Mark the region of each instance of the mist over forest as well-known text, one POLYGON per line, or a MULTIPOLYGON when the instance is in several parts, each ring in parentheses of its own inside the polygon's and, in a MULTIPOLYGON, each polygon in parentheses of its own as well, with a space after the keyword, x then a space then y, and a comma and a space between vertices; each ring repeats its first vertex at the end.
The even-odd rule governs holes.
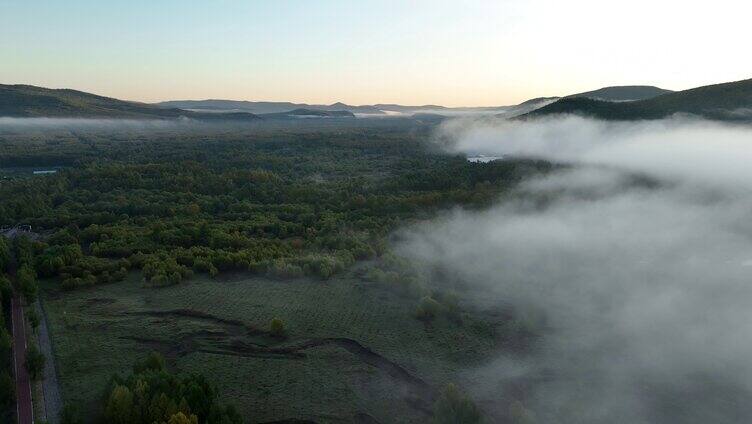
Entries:
POLYGON ((218 2, 0 1, 0 424, 752 424, 752 55, 743 53, 752 7, 750 0, 608 2, 593 0, 334 1, 224 1, 218 2))
MULTIPOLYGON (((152 373, 207 368, 196 355, 221 354, 233 359, 261 355, 285 361, 303 357, 322 374, 334 373, 346 361, 363 361, 374 370, 333 377, 316 399, 336 398, 338 387, 397 409, 388 411, 339 399, 328 412, 346 408, 345 417, 384 422, 399 416, 398 422, 625 423, 735 423, 752 418, 746 399, 752 394, 752 344, 745 342, 752 318, 748 305, 752 275, 752 177, 748 124, 679 114, 663 119, 631 121, 598 119, 576 114, 513 117, 450 112, 441 120, 405 116, 241 122, 223 121, 57 117, 0 117, 2 187, 7 281, 14 281, 28 303, 40 297, 49 310, 51 331, 64 340, 75 340, 82 330, 102 347, 86 355, 66 344, 49 358, 60 367, 67 411, 90 422, 114 419, 118 396, 138 390, 136 382, 152 373), (329 345, 339 353, 326 360, 309 350, 329 345), (94 359, 102 354, 117 359, 116 371, 94 359), (117 322, 115 333, 99 331, 105 320, 117 322), (94 368, 84 377, 75 364, 83 360, 94 368), (183 300, 175 303, 154 291, 164 289, 183 300), (170 320, 145 321, 128 316, 164 316, 170 320), (207 296, 216 300, 209 307, 196 304, 207 296), (141 305, 130 314, 122 315, 125 305, 141 305), (147 338, 131 338, 131 331, 145 331, 147 338), (133 360, 142 371, 128 375, 133 360), (343 313, 354 317, 344 324, 338 316, 343 313)), ((276 385, 278 371, 250 358, 236 372, 224 359, 203 394, 216 406, 203 412, 186 407, 182 415, 204 417, 210 422, 243 422, 258 414, 265 420, 315 416, 322 409, 302 406, 311 395, 305 385, 290 391, 276 385), (271 388, 276 401, 291 402, 289 408, 268 409, 254 384, 239 398, 229 392, 232 379, 249 374, 271 388)), ((165 374, 177 386, 196 383, 165 374)))
POLYGON ((522 183, 515 200, 506 200, 483 212, 457 210, 406 231, 402 251, 425 266, 440 269, 478 308, 512 310, 529 318, 531 326, 543 329, 528 356, 504 354, 468 374, 475 395, 492 407, 505 405, 521 392, 537 422, 727 422, 743 422, 752 416, 747 401, 752 385, 752 344, 745 342, 752 320, 747 301, 752 293, 752 248, 750 150, 751 129, 694 119, 678 118, 646 123, 611 123, 575 117, 559 117, 541 121, 488 123, 470 120, 448 122, 438 130, 435 138, 447 151, 489 155, 534 157, 567 164, 566 169, 522 183))

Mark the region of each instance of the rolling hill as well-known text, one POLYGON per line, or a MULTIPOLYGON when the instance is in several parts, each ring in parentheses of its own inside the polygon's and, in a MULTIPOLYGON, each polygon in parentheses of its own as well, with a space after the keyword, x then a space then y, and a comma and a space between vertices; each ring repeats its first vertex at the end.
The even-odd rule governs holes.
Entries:
POLYGON ((496 117, 511 118, 525 114, 557 101, 560 97, 540 97, 531 99, 505 109, 500 113, 495 115, 496 117))
POLYGON ((52 89, 27 85, 0 85, 0 116, 13 117, 49 117, 72 118, 116 118, 139 119, 168 119, 187 118, 212 121, 221 120, 251 121, 259 118, 255 115, 247 113, 224 114, 220 117, 216 114, 200 113, 173 108, 162 108, 143 103, 125 101, 69 89, 52 89))
POLYGON ((679 113, 696 115, 711 119, 733 121, 747 121, 752 120, 752 79, 706 86, 687 90, 667 93, 648 99, 629 102, 612 102, 592 99, 585 97, 567 97, 522 116, 533 117, 546 115, 567 113, 595 117, 600 119, 615 120, 661 119, 679 113))
POLYGON ((564 99, 583 99, 583 103, 589 100, 598 100, 609 103, 620 102, 628 102, 652 98, 672 91, 652 86, 634 85, 636 86, 614 86, 604 87, 596 90, 574 94, 562 97, 544 97, 534 98, 523 102, 517 105, 506 108, 502 113, 495 115, 498 117, 511 118, 524 115, 530 113, 564 99))
MULTIPOLYGON (((261 119, 338 118, 352 118, 357 113, 375 115, 388 113, 413 114, 426 118, 426 114, 447 116, 470 113, 500 113, 496 116, 507 118, 528 117, 565 113, 577 114, 612 120, 658 119, 678 113, 693 114, 712 119, 752 121, 752 79, 674 92, 651 86, 615 86, 562 97, 544 97, 532 99, 513 106, 451 108, 437 105, 407 106, 388 104, 353 106, 342 103, 327 105, 305 105, 287 102, 253 102, 220 100, 176 101, 153 104, 125 101, 69 89, 51 89, 26 85, 0 85, 0 116, 19 117, 123 118, 128 119, 171 119, 186 118, 204 121, 253 121, 261 119)), ((431 121, 437 121, 433 115, 431 121)))
POLYGON ((567 98, 580 97, 584 97, 596 100, 610 101, 614 102, 643 100, 655 97, 664 94, 671 93, 672 91, 653 86, 636 85, 634 86, 614 86, 606 87, 596 90, 566 96, 567 98))

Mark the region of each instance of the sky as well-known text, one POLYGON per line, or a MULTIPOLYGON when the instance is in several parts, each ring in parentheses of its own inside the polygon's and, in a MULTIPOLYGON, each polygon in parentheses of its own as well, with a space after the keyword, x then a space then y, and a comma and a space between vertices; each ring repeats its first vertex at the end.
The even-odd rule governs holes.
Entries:
POLYGON ((0 0, 0 83, 76 89, 129 100, 151 102, 167 100, 219 98, 223 99, 363 104, 388 103, 458 106, 493 106, 514 104, 534 97, 564 95, 612 85, 647 84, 675 90, 752 77, 752 55, 746 54, 752 3, 740 0, 694 1, 655 0, 609 1, 587 0, 406 1, 339 0, 209 1, 147 0, 109 1, 80 0, 0 0))

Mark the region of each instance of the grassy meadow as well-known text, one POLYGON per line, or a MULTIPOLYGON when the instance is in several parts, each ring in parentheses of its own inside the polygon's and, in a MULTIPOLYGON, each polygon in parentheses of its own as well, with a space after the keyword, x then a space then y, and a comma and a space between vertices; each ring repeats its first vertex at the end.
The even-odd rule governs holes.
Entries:
POLYGON ((424 422, 429 418, 435 393, 444 385, 459 378, 458 368, 481 362, 498 347, 495 337, 489 337, 485 326, 466 316, 461 323, 441 318, 428 324, 415 318, 416 300, 387 285, 365 281, 354 272, 326 281, 303 279, 284 281, 239 275, 219 279, 199 278, 174 286, 159 288, 145 287, 134 272, 124 281, 87 290, 61 291, 55 280, 42 283, 42 295, 50 323, 64 400, 85 405, 87 410, 98 410, 105 385, 113 373, 128 373, 134 361, 153 349, 161 352, 176 371, 204 373, 216 384, 222 396, 253 423, 290 419, 309 419, 318 422, 424 422), (271 319, 278 318, 285 322, 286 338, 279 338, 268 334, 271 319))

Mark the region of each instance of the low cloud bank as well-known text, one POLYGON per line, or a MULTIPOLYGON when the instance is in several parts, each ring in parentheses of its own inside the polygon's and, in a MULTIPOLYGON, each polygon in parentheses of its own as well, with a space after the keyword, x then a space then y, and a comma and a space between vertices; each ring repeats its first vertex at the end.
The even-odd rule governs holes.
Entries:
POLYGON ((637 172, 643 172, 664 178, 687 180, 703 184, 743 185, 752 188, 752 137, 752 129, 747 126, 738 126, 687 118, 680 118, 634 123, 597 121, 574 116, 567 116, 534 121, 512 121, 480 122, 473 120, 454 120, 443 125, 439 133, 439 139, 448 150, 455 152, 534 157, 560 162, 575 162, 584 164, 613 166, 637 172))
POLYGON ((83 131, 97 133, 123 135, 118 133, 137 132, 146 134, 175 131, 193 134, 206 132, 211 133, 231 131, 251 131, 284 127, 290 128, 297 127, 302 128, 342 126, 348 127, 369 124, 363 121, 377 121, 371 118, 387 118, 387 115, 361 116, 365 120, 335 120, 319 117, 303 117, 299 119, 222 119, 222 113, 213 113, 203 117, 185 117, 157 119, 93 118, 64 118, 42 117, 23 118, 15 117, 0 117, 0 135, 7 134, 42 134, 59 131, 83 131), (209 119, 216 114, 215 118, 209 119))
POLYGON ((529 156, 576 164, 572 169, 526 183, 520 190, 525 194, 483 212, 456 211, 436 221, 408 230, 402 252, 426 264, 451 271, 469 287, 462 296, 479 307, 507 307, 522 315, 534 316, 543 336, 529 355, 504 355, 466 376, 476 397, 495 417, 509 417, 512 401, 521 401, 538 422, 627 423, 734 423, 752 420, 752 338, 752 165, 752 129, 678 118, 647 123, 607 123, 572 117, 540 121, 495 123, 466 121, 447 122, 439 137, 447 150, 472 154, 529 156), (634 173, 658 180, 658 185, 635 183, 634 173))
POLYGON ((14 130, 18 131, 29 130, 67 129, 94 130, 100 129, 105 130, 117 130, 140 129, 144 130, 153 129, 169 129, 186 127, 191 124, 191 121, 186 119, 166 120, 113 119, 71 118, 56 118, 44 117, 30 118, 0 117, 0 130, 14 130))
POLYGON ((96 118, 32 117, 28 118, 10 117, 0 117, 0 135, 42 135, 50 133, 70 131, 74 132, 81 131, 89 133, 112 134, 119 136, 131 133, 148 134, 174 132, 196 134, 196 133, 235 130, 244 130, 257 127, 259 121, 225 120, 203 120, 185 117, 157 119, 96 118))

